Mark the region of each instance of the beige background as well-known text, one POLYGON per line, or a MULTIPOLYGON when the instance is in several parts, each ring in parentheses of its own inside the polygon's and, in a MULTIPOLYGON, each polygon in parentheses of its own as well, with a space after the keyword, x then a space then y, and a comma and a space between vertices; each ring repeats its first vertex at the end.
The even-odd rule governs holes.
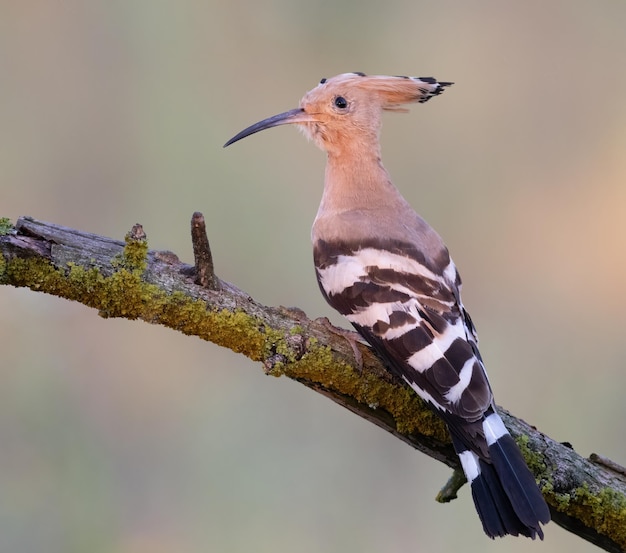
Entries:
MULTIPOLYGON (((322 189, 324 156, 290 128, 272 129, 223 151, 221 144, 246 125, 292 107, 321 78, 348 71, 433 76, 457 83, 441 97, 404 115, 387 114, 383 134, 383 158, 401 192, 444 236, 464 278, 464 299, 476 323, 497 401, 559 440, 571 442, 582 455, 594 451, 626 463, 624 336, 626 241, 626 4, 618 1, 440 2, 393 1, 152 1, 69 0, 0 3, 0 216, 28 215, 120 239, 135 222, 143 223, 152 248, 171 249, 190 262, 189 218, 196 209, 205 214, 219 274, 266 304, 298 306, 314 317, 330 315, 314 280, 308 234, 322 189)), ((83 306, 22 290, 0 287, 0 551, 149 553, 158 552, 405 552, 594 551, 592 546, 550 524, 544 544, 514 538, 494 543, 484 537, 466 488, 458 501, 443 507, 432 500, 450 471, 290 380, 264 377, 260 366, 214 346, 146 323, 102 319, 83 306)))

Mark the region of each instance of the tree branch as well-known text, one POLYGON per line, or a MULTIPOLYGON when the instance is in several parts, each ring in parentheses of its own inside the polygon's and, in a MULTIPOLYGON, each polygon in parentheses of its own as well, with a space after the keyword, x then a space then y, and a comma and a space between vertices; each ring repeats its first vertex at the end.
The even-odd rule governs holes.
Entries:
MULTIPOLYGON (((318 392, 389 432, 409 445, 458 471, 459 465, 444 425, 416 395, 389 373, 366 345, 358 344, 362 363, 356 363, 353 349, 343 332, 334 332, 326 320, 309 320, 301 310, 263 306, 237 287, 216 278, 202 214, 196 213, 191 221, 196 266, 182 264, 174 253, 149 250, 142 226, 135 225, 124 242, 22 217, 13 228, 6 219, 0 220, 0 284, 23 287, 80 302, 98 310, 102 317, 121 317, 159 324, 218 344, 262 363, 267 374, 289 377, 318 392)), ((531 468, 539 481, 557 524, 608 551, 626 552, 626 477, 622 467, 598 455, 588 459, 581 457, 567 444, 559 443, 500 408, 503 419, 520 446, 531 468)), ((440 494, 439 501, 452 500, 463 481, 456 473, 440 494)))

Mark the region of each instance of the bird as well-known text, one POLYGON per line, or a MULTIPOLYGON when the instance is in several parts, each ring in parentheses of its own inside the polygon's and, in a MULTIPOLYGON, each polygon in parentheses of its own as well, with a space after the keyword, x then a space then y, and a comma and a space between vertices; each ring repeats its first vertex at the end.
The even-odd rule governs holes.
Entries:
POLYGON ((519 449, 499 415, 478 345, 476 329, 461 300, 461 277, 440 235, 412 208, 392 182, 381 160, 380 133, 384 111, 404 112, 411 103, 425 103, 454 84, 429 77, 388 76, 354 72, 323 79, 300 100, 299 107, 262 120, 237 133, 224 147, 260 131, 285 124, 295 124, 327 155, 322 198, 311 232, 315 270, 320 290, 330 306, 347 318, 364 340, 373 348, 389 371, 404 381, 447 425, 485 533, 491 538, 508 535, 544 538, 542 526, 550 521, 550 511, 519 449))

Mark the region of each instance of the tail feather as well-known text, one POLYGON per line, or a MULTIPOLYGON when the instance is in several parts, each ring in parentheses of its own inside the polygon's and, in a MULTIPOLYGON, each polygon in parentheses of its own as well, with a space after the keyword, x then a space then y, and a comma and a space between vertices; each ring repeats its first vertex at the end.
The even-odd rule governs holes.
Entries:
POLYGON ((474 480, 471 484, 471 489, 472 495, 477 512, 482 523, 484 532, 491 538, 504 536, 511 531, 505 524, 501 515, 502 510, 498 503, 493 496, 492 487, 488 485, 487 479, 482 475, 474 480))
MULTIPOLYGON (((481 460, 481 475, 472 485, 472 493, 479 516, 481 511, 495 511, 500 521, 500 525, 488 525, 483 521, 485 532, 491 537, 499 537, 507 535, 522 535, 534 539, 537 534, 543 540, 543 533, 536 520, 529 524, 528 520, 522 520, 517 510, 517 505, 508 495, 500 477, 493 465, 481 460), (486 497, 474 493, 474 488, 484 487, 490 495, 486 497)), ((495 514, 490 514, 493 519, 495 514)))
POLYGON ((550 512, 532 474, 528 468, 519 449, 505 427, 497 413, 490 411, 482 422, 487 448, 481 448, 478 454, 468 448, 468 444, 459 428, 451 428, 455 448, 460 457, 463 468, 471 488, 473 500, 485 533, 492 538, 511 534, 543 539, 541 523, 546 524, 550 519, 550 512))
POLYGON ((516 514, 521 522, 532 531, 536 532, 542 540, 543 533, 538 523, 547 523, 550 519, 550 513, 547 505, 537 485, 534 477, 528 468, 519 449, 508 432, 489 447, 489 451, 493 466, 506 493, 514 507, 516 514))

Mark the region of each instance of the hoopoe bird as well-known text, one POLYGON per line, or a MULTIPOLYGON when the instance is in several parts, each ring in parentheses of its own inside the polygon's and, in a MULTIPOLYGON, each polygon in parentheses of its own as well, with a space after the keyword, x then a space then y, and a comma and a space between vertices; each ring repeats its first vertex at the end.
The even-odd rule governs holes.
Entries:
POLYGON ((440 236, 411 207, 395 187, 381 161, 379 138, 383 111, 406 111, 405 104, 426 102, 452 84, 429 77, 369 76, 362 73, 347 73, 323 80, 303 97, 299 107, 251 125, 228 141, 225 147, 258 131, 285 124, 297 124, 327 155, 323 196, 311 231, 318 284, 327 302, 347 319, 380 356, 389 370, 402 379, 446 422, 486 535, 492 538, 509 534, 544 538, 541 526, 550 520, 550 511, 521 453, 498 414, 478 346, 476 330, 460 299, 461 278, 440 236))

